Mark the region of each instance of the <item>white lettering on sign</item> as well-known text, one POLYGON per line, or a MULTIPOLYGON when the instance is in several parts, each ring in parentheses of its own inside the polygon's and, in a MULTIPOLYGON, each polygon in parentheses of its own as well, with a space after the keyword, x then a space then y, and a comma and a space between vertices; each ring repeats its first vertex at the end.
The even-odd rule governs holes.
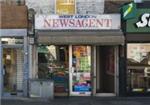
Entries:
POLYGON ((146 26, 150 27, 150 14, 148 13, 146 13, 141 16, 141 21, 137 22, 136 24, 138 28, 142 27, 146 27, 146 26))
POLYGON ((56 15, 51 15, 45 16, 47 15, 36 15, 35 18, 35 29, 57 30, 68 29, 79 29, 77 30, 84 29, 90 29, 88 30, 95 29, 120 29, 120 15, 60 15, 62 16, 56 15))

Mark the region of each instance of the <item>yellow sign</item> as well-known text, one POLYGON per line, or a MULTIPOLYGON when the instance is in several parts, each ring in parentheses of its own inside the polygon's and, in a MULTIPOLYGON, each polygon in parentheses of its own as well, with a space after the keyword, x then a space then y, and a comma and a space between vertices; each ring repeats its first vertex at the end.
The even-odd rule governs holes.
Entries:
POLYGON ((56 0, 56 14, 75 14, 75 0, 56 0))

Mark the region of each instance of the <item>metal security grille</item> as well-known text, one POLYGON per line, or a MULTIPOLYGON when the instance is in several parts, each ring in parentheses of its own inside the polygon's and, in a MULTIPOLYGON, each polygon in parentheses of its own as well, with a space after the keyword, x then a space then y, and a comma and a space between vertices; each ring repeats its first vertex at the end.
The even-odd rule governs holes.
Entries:
POLYGON ((22 50, 21 49, 17 49, 17 91, 22 91, 23 89, 23 57, 22 50))

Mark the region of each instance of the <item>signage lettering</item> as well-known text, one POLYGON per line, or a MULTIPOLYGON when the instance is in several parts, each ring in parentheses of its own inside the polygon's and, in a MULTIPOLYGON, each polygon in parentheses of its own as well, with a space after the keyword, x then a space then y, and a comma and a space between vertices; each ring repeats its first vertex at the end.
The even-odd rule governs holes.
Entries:
POLYGON ((150 14, 148 13, 146 13, 142 15, 141 19, 142 20, 136 23, 136 24, 138 28, 142 27, 146 27, 146 26, 150 27, 150 14))
POLYGON ((44 22, 43 27, 47 28, 50 27, 55 27, 53 28, 58 27, 63 27, 61 28, 66 27, 111 27, 112 25, 112 20, 110 19, 44 19, 44 22))
POLYGON ((90 30, 109 29, 120 29, 120 16, 119 14, 117 15, 36 15, 35 20, 35 29, 53 30, 61 30, 65 29, 70 30, 70 29, 72 30, 73 29, 82 30, 86 29, 85 30, 89 29, 90 30))

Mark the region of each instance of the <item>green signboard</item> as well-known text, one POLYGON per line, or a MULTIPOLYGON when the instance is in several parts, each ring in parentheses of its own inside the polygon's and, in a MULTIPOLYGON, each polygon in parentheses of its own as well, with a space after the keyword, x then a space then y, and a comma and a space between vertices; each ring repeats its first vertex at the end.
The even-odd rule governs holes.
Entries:
POLYGON ((38 50, 38 53, 49 53, 49 51, 47 47, 45 46, 39 46, 37 50, 38 50))
POLYGON ((136 4, 132 2, 128 4, 123 6, 122 8, 123 14, 123 19, 125 20, 135 18, 137 12, 136 5, 136 4))
POLYGON ((132 3, 127 4, 122 7, 122 17, 124 21, 125 19, 126 23, 126 32, 129 33, 150 33, 150 8, 148 9, 141 8, 137 8, 136 3, 130 2, 132 3))
POLYGON ((137 9, 137 12, 135 17, 131 19, 127 19, 126 22, 126 32, 131 33, 150 33, 150 9, 137 9))

